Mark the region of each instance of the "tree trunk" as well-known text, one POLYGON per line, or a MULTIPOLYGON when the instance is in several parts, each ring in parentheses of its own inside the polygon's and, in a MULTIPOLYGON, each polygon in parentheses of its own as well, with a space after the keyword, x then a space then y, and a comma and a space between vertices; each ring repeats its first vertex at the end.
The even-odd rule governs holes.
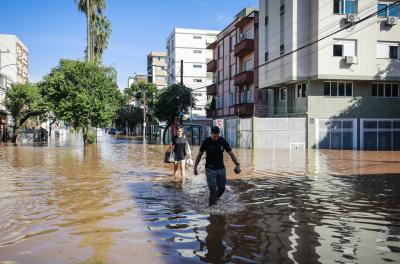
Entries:
POLYGON ((82 130, 83 141, 86 146, 87 143, 87 128, 85 127, 83 127, 82 130))
POLYGON ((17 127, 15 120, 14 123, 15 124, 13 128, 13 135, 11 139, 12 144, 13 143, 17 143, 16 142, 18 135, 19 131, 19 127, 17 127))
POLYGON ((165 146, 166 142, 166 134, 168 130, 170 127, 170 123, 167 123, 167 125, 163 132, 163 143, 165 146))

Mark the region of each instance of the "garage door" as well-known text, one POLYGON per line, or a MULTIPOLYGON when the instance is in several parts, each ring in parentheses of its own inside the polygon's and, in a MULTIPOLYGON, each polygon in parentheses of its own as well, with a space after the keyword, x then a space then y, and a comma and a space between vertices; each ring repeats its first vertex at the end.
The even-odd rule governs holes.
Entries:
POLYGON ((357 149, 357 119, 316 119, 316 144, 317 148, 324 149, 357 149))
POLYGON ((365 150, 400 150, 400 119, 361 119, 361 148, 365 150))

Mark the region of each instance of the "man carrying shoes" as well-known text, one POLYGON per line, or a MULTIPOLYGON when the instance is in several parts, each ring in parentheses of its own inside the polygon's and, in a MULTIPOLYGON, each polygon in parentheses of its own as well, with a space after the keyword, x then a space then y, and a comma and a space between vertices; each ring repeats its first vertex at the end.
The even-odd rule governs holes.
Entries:
POLYGON ((209 206, 216 204, 217 200, 221 197, 225 190, 226 182, 226 172, 223 160, 223 154, 224 150, 229 154, 232 160, 236 166, 234 170, 236 174, 240 173, 240 165, 229 144, 224 138, 219 136, 221 130, 216 126, 211 127, 211 136, 207 138, 202 142, 199 153, 196 159, 194 167, 194 174, 198 175, 197 168, 202 156, 205 151, 206 153, 206 160, 205 169, 207 181, 208 186, 210 191, 209 202, 209 206))

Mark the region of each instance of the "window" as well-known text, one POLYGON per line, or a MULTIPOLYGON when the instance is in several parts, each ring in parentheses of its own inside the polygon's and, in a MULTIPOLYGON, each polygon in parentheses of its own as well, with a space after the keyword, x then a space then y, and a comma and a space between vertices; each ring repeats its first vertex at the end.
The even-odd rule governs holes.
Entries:
POLYGON ((251 59, 244 62, 244 71, 249 71, 253 70, 253 60, 251 59))
POLYGON ((341 57, 346 56, 356 56, 356 40, 349 40, 337 39, 333 45, 333 56, 337 56, 341 57))
POLYGON ((324 96, 344 97, 349 97, 353 96, 353 84, 350 82, 324 82, 324 96))
POLYGON ((281 0, 280 23, 280 55, 284 54, 284 50, 285 28, 285 23, 284 8, 285 10, 284 4, 284 0, 281 0))
POLYGON ((282 45, 284 44, 280 45, 280 55, 284 54, 284 45, 282 45))
POLYGON ((218 58, 223 58, 224 54, 224 49, 223 45, 220 45, 218 48, 218 58))
POLYGON ((232 106, 235 105, 235 94, 233 93, 229 93, 228 98, 228 106, 232 106))
POLYGON ((202 65, 200 64, 193 64, 193 68, 202 68, 202 65))
POLYGON ((232 77, 236 75, 236 64, 232 64, 230 67, 230 76, 232 77))
POLYGON ((223 104, 221 96, 217 96, 215 97, 216 105, 216 109, 219 109, 223 107, 223 104))
POLYGON ((296 84, 296 97, 299 98, 303 98, 307 96, 307 83, 298 83, 300 84, 296 84))
POLYGON ((372 86, 372 97, 392 98, 398 98, 399 96, 399 84, 397 83, 373 83, 372 86))
POLYGON ((236 46, 236 35, 235 35, 231 37, 230 40, 230 47, 231 51, 234 50, 235 44, 236 46))
POLYGON ((265 61, 268 61, 269 57, 269 53, 267 52, 265 52, 265 61))
POLYGON ((197 83, 201 83, 202 81, 202 79, 193 79, 193 82, 197 83))
POLYGON ((394 3, 387 2, 389 3, 382 2, 379 2, 378 5, 378 17, 385 17, 390 16, 399 17, 400 15, 400 9, 399 4, 394 5, 389 8, 386 8, 389 6, 394 3))
POLYGON ((353 14, 357 13, 357 0, 334 0, 334 13, 337 14, 353 14))
POLYGON ((193 36, 193 39, 202 39, 202 36, 193 36))
POLYGON ((377 58, 386 59, 398 59, 399 57, 399 43, 393 42, 384 42, 378 41, 377 44, 377 58))
POLYGON ((223 81, 223 71, 221 70, 219 71, 218 72, 218 81, 221 82, 223 81))
POLYGON ((193 50, 193 53, 196 54, 202 54, 202 50, 193 50))
POLYGON ((252 90, 251 90, 247 88, 247 90, 243 90, 240 94, 240 102, 239 102, 240 104, 253 103, 253 94, 252 90))
POLYGON ((287 95, 287 88, 280 88, 279 91, 279 101, 286 101, 287 95))

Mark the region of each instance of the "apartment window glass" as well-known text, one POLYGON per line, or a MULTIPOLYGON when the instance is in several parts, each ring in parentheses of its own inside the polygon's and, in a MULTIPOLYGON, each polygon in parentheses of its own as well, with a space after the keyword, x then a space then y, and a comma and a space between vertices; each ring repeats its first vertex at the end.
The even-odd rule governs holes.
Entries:
POLYGON ((197 83, 201 83, 202 81, 202 79, 193 79, 193 82, 197 83))
POLYGON ((218 82, 222 82, 223 80, 223 71, 221 70, 219 71, 218 72, 218 82))
POLYGON ((218 48, 218 58, 223 58, 224 54, 224 50, 223 45, 220 45, 218 48))
POLYGON ((202 54, 202 50, 193 50, 193 53, 196 54, 202 54))
POLYGON ((400 11, 399 4, 394 5, 389 8, 386 8, 389 6, 394 3, 387 2, 389 3, 381 2, 379 3, 378 4, 378 17, 383 17, 392 16, 399 17, 400 13, 400 11))
POLYGON ((377 58, 386 59, 395 59, 399 58, 399 43, 391 42, 384 42, 378 41, 377 44, 377 58))
POLYGON ((202 36, 193 36, 193 39, 202 39, 202 36))
POLYGON ((237 72, 236 71, 236 64, 232 64, 230 67, 230 69, 231 77, 235 76, 237 72))
POLYGON ((249 71, 253 70, 253 60, 251 59, 244 62, 244 71, 249 71))
POLYGON ((336 96, 343 97, 349 97, 353 96, 353 83, 351 82, 324 82, 324 96, 331 96, 338 97, 336 96))
POLYGON ((337 14, 355 14, 357 11, 357 0, 334 0, 334 13, 337 14))
POLYGON ((265 0, 265 35, 264 33, 265 37, 265 61, 268 61, 268 53, 269 49, 268 44, 269 24, 269 18, 268 14, 269 10, 268 4, 269 6, 269 1, 267 0, 265 0))
POLYGON ((230 45, 231 51, 235 49, 234 48, 236 44, 236 35, 232 36, 231 35, 230 41, 230 45))
POLYGON ((286 101, 287 95, 287 88, 280 88, 279 91, 279 100, 282 101, 286 101))
POLYGON ((193 68, 202 68, 202 65, 200 64, 193 64, 193 68))
POLYGON ((301 84, 296 84, 296 97, 298 98, 302 98, 306 97, 307 87, 307 83, 299 83, 301 84))
POLYGON ((346 56, 356 56, 356 40, 349 40, 337 39, 333 45, 333 56, 337 56, 341 57, 346 56))
POLYGON ((398 83, 373 83, 372 86, 372 95, 373 97, 390 98, 398 98, 399 96, 399 87, 398 83))
POLYGON ((281 0, 280 17, 280 53, 281 55, 284 54, 284 41, 285 29, 284 31, 285 25, 285 21, 284 16, 285 12, 284 11, 285 7, 284 2, 285 1, 281 0))

